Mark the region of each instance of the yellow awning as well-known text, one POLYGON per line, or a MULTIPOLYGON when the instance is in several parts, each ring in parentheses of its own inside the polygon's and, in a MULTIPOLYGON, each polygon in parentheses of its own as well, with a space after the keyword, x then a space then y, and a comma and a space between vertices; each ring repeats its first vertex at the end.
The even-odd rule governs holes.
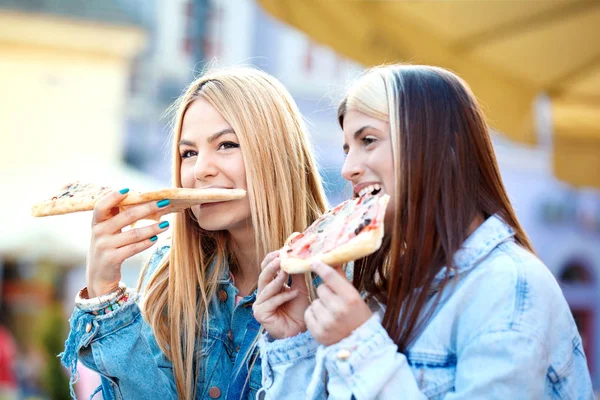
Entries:
POLYGON ((575 185, 600 186, 600 0, 509 1, 505 0, 475 1, 448 0, 432 1, 321 0, 258 0, 269 13, 303 31, 312 38, 367 66, 400 61, 437 65, 453 70, 468 82, 484 107, 490 125, 513 139, 528 143, 536 142, 533 102, 541 92, 550 96, 553 131, 555 138, 555 171, 557 176, 575 185))

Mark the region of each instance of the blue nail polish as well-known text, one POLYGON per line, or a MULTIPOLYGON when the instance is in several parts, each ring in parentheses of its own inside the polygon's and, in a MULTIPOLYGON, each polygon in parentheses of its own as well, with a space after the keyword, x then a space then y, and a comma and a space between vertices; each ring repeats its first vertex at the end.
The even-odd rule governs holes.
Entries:
POLYGON ((121 189, 120 192, 121 194, 125 194, 129 192, 129 188, 123 188, 125 189, 121 189))
POLYGON ((164 200, 162 200, 157 203, 157 205, 160 209, 161 208, 165 207, 170 204, 170 200, 166 199, 164 200))
POLYGON ((150 240, 151 242, 155 242, 157 240, 157 236, 154 236, 150 238, 150 240))
POLYGON ((168 227, 169 226, 169 222, 168 221, 164 221, 159 224, 159 228, 163 229, 168 227))

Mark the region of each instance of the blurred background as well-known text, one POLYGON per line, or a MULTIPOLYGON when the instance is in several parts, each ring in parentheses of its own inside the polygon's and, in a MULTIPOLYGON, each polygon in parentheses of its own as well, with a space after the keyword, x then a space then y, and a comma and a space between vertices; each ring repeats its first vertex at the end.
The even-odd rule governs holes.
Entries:
MULTIPOLYGON (((292 93, 307 120, 331 203, 339 202, 348 194, 339 173, 343 162, 341 135, 335 116, 337 102, 347 82, 367 66, 398 61, 439 65, 455 71, 470 84, 488 115, 503 176, 518 215, 542 259, 561 284, 582 335, 595 388, 600 388, 600 93, 600 0, 501 1, 497 0, 383 1, 283 0, 0 0, 0 182, 3 192, 0 215, 0 399, 68 399, 68 375, 55 356, 62 351, 75 294, 84 284, 84 264, 90 237, 90 213, 35 219, 30 216, 30 205, 49 196, 67 182, 78 179, 99 184, 143 190, 170 186, 170 147, 167 108, 206 65, 254 65, 279 78, 292 93)), ((98 377, 83 368, 76 388, 78 398, 87 398, 99 382, 98 377)), ((124 264, 124 281, 134 286, 146 253, 124 264)))

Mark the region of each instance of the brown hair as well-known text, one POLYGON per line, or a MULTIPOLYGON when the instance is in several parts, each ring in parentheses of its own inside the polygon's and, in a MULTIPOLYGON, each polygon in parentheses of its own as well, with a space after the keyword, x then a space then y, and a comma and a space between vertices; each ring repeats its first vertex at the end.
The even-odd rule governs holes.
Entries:
POLYGON ((470 225, 477 216, 487 217, 496 214, 515 230, 515 241, 533 253, 530 241, 518 221, 505 190, 483 113, 470 89, 464 81, 447 70, 428 66, 391 65, 371 69, 353 85, 338 109, 338 119, 342 128, 346 112, 354 110, 389 122, 395 173, 395 204, 392 234, 386 237, 380 251, 357 262, 354 271, 354 285, 361 291, 365 291, 387 306, 382 323, 392 339, 397 343, 399 351, 404 351, 429 320, 435 307, 424 313, 425 305, 432 295, 434 278, 443 267, 447 266, 446 275, 434 299, 436 305, 448 283, 454 255, 468 236, 470 225))

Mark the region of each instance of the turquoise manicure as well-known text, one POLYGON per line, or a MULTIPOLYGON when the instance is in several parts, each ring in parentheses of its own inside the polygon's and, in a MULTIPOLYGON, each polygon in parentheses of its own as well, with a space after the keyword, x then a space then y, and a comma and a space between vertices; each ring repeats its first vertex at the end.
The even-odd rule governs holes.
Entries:
POLYGON ((164 200, 162 200, 157 203, 157 205, 160 209, 161 208, 165 207, 170 204, 170 200, 166 199, 164 200))
POLYGON ((155 242, 157 240, 157 236, 154 236, 150 238, 150 240, 151 242, 155 242))
POLYGON ((168 221, 164 221, 159 224, 159 228, 162 229, 167 228, 169 226, 169 222, 168 221))
POLYGON ((120 190, 120 194, 125 194, 129 192, 129 188, 125 188, 120 190))

